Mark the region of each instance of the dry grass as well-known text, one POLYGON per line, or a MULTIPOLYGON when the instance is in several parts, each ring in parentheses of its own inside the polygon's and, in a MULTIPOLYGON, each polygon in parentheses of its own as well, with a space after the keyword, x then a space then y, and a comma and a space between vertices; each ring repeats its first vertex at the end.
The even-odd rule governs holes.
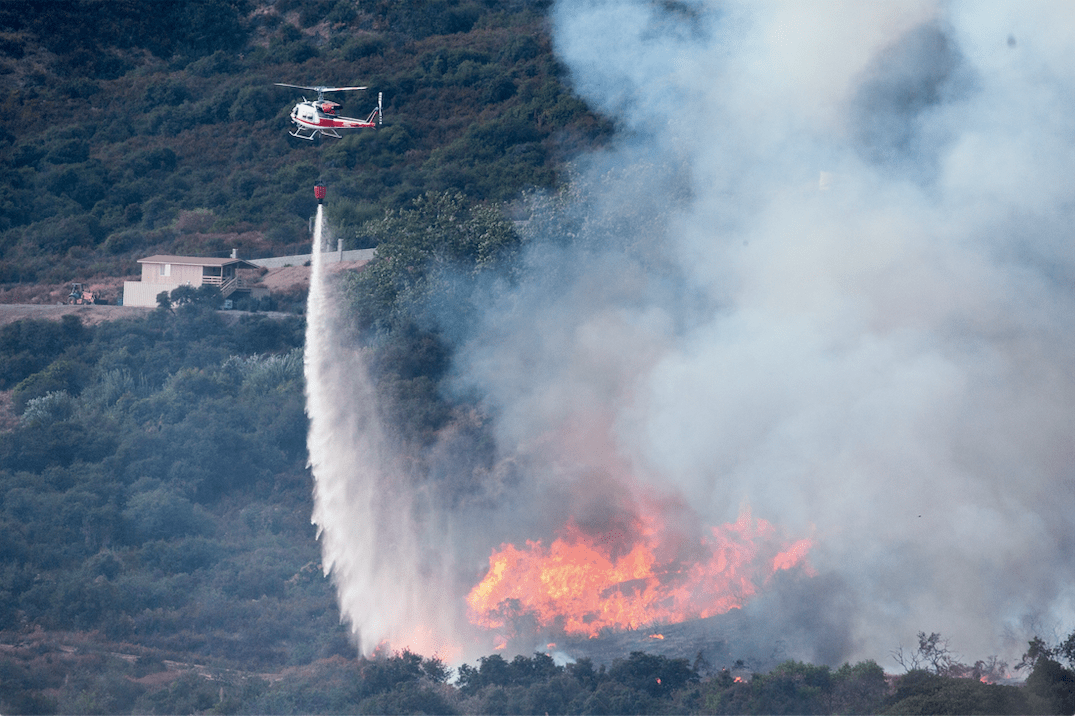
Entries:
MULTIPOLYGON (((309 285, 311 267, 307 266, 289 266, 269 270, 262 277, 260 283, 268 288, 272 292, 286 292, 290 289, 299 288, 305 290, 309 285)), ((325 264, 326 271, 333 273, 358 269, 369 262, 363 261, 345 261, 343 262, 325 264)))
POLYGON ((147 307, 131 307, 111 305, 88 305, 24 304, 20 305, 0 304, 0 326, 24 319, 60 320, 64 315, 74 314, 80 316, 84 325, 94 325, 102 322, 134 317, 143 317, 155 309, 147 307))
MULTIPOLYGON (((24 283, 0 285, 0 304, 49 305, 65 304, 72 289, 72 284, 24 283)), ((85 289, 102 298, 110 304, 115 304, 122 295, 124 280, 137 280, 138 276, 129 277, 109 277, 97 278, 84 283, 85 289)))

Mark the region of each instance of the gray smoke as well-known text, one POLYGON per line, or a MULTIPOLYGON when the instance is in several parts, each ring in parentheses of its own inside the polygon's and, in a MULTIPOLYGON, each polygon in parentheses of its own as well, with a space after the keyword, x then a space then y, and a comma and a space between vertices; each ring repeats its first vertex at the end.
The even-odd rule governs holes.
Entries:
POLYGON ((967 657, 1020 654, 1031 626, 1075 624, 1075 162, 1075 5, 957 3, 745 3, 564 0, 553 9, 554 40, 576 90, 620 128, 615 147, 582 161, 570 193, 534 200, 528 226, 530 278, 491 305, 479 328, 460 343, 456 371, 459 388, 480 393, 494 426, 501 467, 484 477, 484 502, 458 508, 454 537, 461 570, 481 577, 484 558, 502 541, 548 538, 568 512, 607 502, 607 495, 661 494, 682 508, 684 522, 732 522, 743 505, 795 536, 813 536, 816 577, 761 598, 749 608, 786 630, 791 657, 826 660, 883 657, 920 631, 939 631, 967 657))

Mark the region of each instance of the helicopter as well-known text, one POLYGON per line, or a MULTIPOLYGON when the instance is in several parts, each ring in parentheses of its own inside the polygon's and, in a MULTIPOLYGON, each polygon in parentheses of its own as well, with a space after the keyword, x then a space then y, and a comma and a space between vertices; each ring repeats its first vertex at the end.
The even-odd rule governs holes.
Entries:
POLYGON ((368 89, 364 87, 353 87, 301 86, 279 83, 273 83, 277 86, 313 91, 317 91, 317 99, 312 101, 305 98, 293 108, 290 118, 297 128, 290 135, 298 138, 313 141, 319 134, 336 138, 343 138, 338 130, 376 127, 382 123, 382 93, 378 93, 378 104, 366 120, 339 116, 340 103, 326 100, 324 96, 326 92, 353 91, 368 89))

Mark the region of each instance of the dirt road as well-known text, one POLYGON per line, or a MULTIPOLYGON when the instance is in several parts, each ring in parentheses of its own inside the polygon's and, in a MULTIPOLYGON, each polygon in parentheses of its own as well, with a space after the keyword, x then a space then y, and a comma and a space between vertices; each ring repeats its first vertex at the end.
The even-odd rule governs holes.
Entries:
POLYGON ((59 320, 65 315, 79 315, 85 325, 90 325, 125 318, 142 317, 153 311, 153 308, 143 307, 131 307, 112 305, 74 305, 40 304, 0 304, 0 326, 24 319, 44 319, 59 320))

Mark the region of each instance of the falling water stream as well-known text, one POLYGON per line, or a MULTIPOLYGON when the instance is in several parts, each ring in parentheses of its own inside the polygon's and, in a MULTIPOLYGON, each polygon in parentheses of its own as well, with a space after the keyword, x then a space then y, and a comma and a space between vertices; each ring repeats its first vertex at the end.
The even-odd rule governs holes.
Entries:
POLYGON ((333 578, 343 619, 349 624, 361 652, 368 655, 379 648, 410 649, 426 654, 449 654, 453 645, 443 640, 451 613, 428 565, 440 563, 419 547, 421 532, 414 518, 415 495, 385 437, 378 413, 376 396, 360 347, 345 339, 339 324, 334 292, 325 267, 323 207, 318 205, 313 241, 305 349, 306 409, 310 423, 308 438, 309 463, 314 479, 314 503, 312 522, 317 525, 325 573, 333 578))

